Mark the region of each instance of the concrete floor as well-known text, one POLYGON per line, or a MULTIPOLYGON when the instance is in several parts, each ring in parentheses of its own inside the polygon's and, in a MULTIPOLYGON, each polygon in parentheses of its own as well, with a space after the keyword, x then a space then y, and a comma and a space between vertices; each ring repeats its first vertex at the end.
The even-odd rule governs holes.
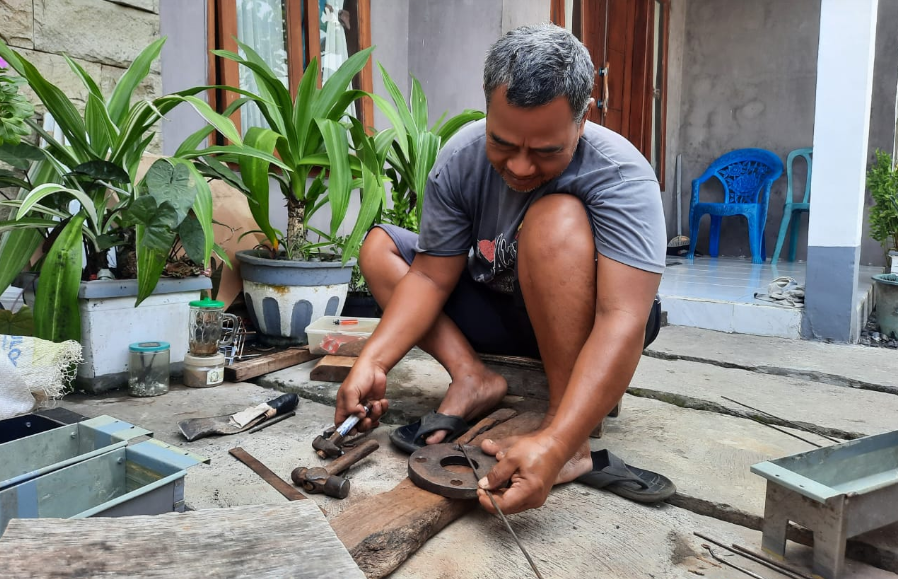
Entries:
MULTIPOLYGON (((678 485, 678 493, 666 504, 648 507, 575 483, 556 488, 543 508, 511 517, 511 522, 545 577, 739 577, 740 572, 708 563, 713 560, 693 531, 702 532, 724 542, 759 549, 765 482, 747 469, 756 462, 809 450, 810 445, 750 420, 744 408, 720 398, 725 396, 837 437, 892 431, 898 403, 891 377, 898 369, 898 356, 894 351, 720 334, 704 330, 668 327, 642 360, 619 418, 607 420, 604 438, 591 441, 595 449, 606 447, 634 465, 664 473, 678 485)), ((285 503, 284 498, 226 452, 240 445, 286 480, 295 466, 320 464, 309 443, 332 419, 335 384, 309 381, 310 363, 267 375, 256 384, 240 383, 199 390, 175 387, 164 397, 137 400, 118 393, 99 397, 69 396, 60 405, 89 416, 108 414, 152 430, 157 438, 211 458, 211 464, 194 467, 187 476, 185 496, 189 508, 202 509, 241 505, 285 503), (273 388, 302 394, 296 416, 259 432, 185 442, 175 426, 180 419, 231 413, 279 395, 273 388)), ((513 577, 533 576, 525 560, 499 520, 478 510, 442 530, 391 576, 400 578, 513 577)), ((437 363, 421 352, 413 352, 392 372, 388 380, 389 420, 398 425, 436 406, 450 379, 437 363)), ((406 456, 390 448, 389 424, 372 433, 382 448, 351 469, 352 493, 344 501, 314 496, 330 518, 366 496, 388 491, 406 476, 406 456)), ((540 372, 496 367, 507 375, 511 391, 504 404, 521 409, 537 409, 545 405, 545 380, 540 372)), ((886 569, 898 570, 898 530, 885 529, 861 538, 863 545, 851 552, 886 569)), ((851 560, 845 578, 897 578, 897 574, 851 560)), ((783 576, 716 548, 714 553, 767 579, 783 576)), ((810 549, 790 541, 787 557, 793 563, 809 565, 810 549)), ((827 441, 803 432, 808 440, 827 441)))

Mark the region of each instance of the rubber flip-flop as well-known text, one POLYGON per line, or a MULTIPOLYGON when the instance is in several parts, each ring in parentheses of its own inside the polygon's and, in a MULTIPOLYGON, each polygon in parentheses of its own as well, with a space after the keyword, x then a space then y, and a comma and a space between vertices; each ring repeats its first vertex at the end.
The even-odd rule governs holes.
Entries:
POLYGON ((449 432, 442 442, 451 442, 470 428, 466 421, 459 417, 431 411, 423 416, 417 421, 393 430, 390 436, 391 442, 400 449, 410 454, 426 445, 425 440, 429 435, 437 431, 444 430, 449 432))
POLYGON ((598 489, 604 489, 636 502, 649 503, 664 501, 676 492, 676 488, 673 482, 663 475, 625 464, 622 459, 604 449, 591 452, 593 467, 592 471, 577 478, 576 481, 598 489))

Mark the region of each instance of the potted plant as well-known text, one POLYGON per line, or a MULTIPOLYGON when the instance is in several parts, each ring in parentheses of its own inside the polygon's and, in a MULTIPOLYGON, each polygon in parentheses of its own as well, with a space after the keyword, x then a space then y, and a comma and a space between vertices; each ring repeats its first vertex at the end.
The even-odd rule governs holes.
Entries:
POLYGON ((24 78, 66 138, 61 143, 30 118, 24 121, 46 143, 40 148, 24 142, 0 147, 0 159, 18 170, 0 175, 0 184, 19 186, 17 198, 0 201, 15 212, 0 224, 0 292, 26 267, 39 247, 45 254, 37 266, 38 280, 33 307, 35 336, 52 341, 74 339, 83 343, 85 360, 77 374, 88 389, 99 390, 120 384, 126 378, 128 341, 151 338, 172 341, 174 363, 186 350, 186 300, 197 298, 199 290, 212 286, 208 277, 159 284, 174 247, 180 246, 201 270, 209 267, 215 247, 212 231, 211 190, 197 169, 186 159, 160 159, 153 163, 142 177, 138 177, 139 164, 154 135, 153 127, 165 113, 185 100, 209 118, 218 117, 206 104, 186 93, 131 103, 134 90, 147 75, 152 61, 159 56, 164 38, 144 49, 107 97, 100 92, 97 82, 70 58, 67 63, 89 91, 83 114, 26 59, 0 41, 0 56, 24 78), (155 292, 169 294, 140 310, 133 310, 155 292), (135 280, 119 279, 92 281, 98 277, 120 277, 129 266, 135 280), (105 300, 106 308, 84 302, 88 299, 105 300), (166 335, 133 337, 154 329, 166 335), (123 307, 135 312, 124 321, 120 317, 123 307), (115 249, 117 267, 112 267, 107 257, 115 249), (105 333, 114 329, 126 331, 116 337, 105 333), (109 343, 124 344, 125 348, 109 348, 109 343))
MULTIPOLYGON (((384 130, 385 138, 393 137, 387 149, 385 175, 390 183, 392 204, 388 207, 384 207, 377 222, 392 224, 416 232, 418 231, 427 179, 440 150, 451 137, 466 124, 484 118, 484 112, 468 109, 447 119, 445 114, 432 125, 428 126, 427 98, 419 81, 413 77, 408 103, 384 67, 378 64, 381 74, 392 104, 379 97, 376 101, 379 107, 392 122, 392 128, 384 130)), ((373 317, 380 315, 380 310, 367 288, 357 267, 351 285, 351 291, 343 314, 373 317)))
POLYGON ((247 68, 255 78, 258 94, 229 87, 257 105, 269 126, 248 128, 241 142, 184 154, 202 159, 204 174, 223 179, 246 193, 254 221, 268 242, 255 250, 238 252, 245 299, 250 317, 265 342, 277 344, 305 343, 305 326, 322 315, 337 315, 342 309, 359 244, 384 202, 383 164, 388 140, 371 137, 358 120, 346 113, 349 106, 368 93, 351 89, 351 80, 365 66, 371 48, 354 53, 319 89, 317 60, 313 58, 298 86, 295 98, 253 49, 239 42, 244 57, 230 51, 212 51, 247 68), (286 204, 287 232, 276 231, 269 218, 270 182, 276 182, 286 204), (339 236, 354 189, 362 192, 359 217, 348 236, 339 236), (310 219, 326 206, 331 211, 328 231, 311 226, 310 219), (225 163, 234 161, 239 167, 239 176, 225 163))
MULTIPOLYGON (((867 176, 867 186, 875 203, 869 210, 870 236, 881 243, 886 253, 898 255, 898 170, 890 155, 877 149, 875 163, 869 170, 867 176)), ((898 273, 884 273, 873 276, 875 281, 877 322, 883 335, 898 338, 898 273)))

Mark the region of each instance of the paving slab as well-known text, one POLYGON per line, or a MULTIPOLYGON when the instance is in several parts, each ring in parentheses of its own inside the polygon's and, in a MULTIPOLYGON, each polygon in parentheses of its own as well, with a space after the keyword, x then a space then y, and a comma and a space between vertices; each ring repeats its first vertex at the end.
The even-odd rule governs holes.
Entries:
MULTIPOLYGON (((645 356, 640 361, 629 392, 636 395, 650 397, 683 407, 761 418, 765 412, 836 438, 852 438, 895 430, 898 425, 894 419, 898 414, 898 396, 870 390, 854 389, 792 377, 766 374, 683 360, 661 360, 645 356), (764 412, 752 411, 723 398, 724 396, 764 412)), ((787 424, 781 421, 767 420, 773 424, 787 424)))
POLYGON ((664 327, 655 342, 648 348, 647 354, 658 358, 689 360, 715 364, 730 368, 740 368, 762 373, 798 377, 835 385, 878 390, 898 394, 898 351, 888 349, 734 334, 681 326, 664 327))

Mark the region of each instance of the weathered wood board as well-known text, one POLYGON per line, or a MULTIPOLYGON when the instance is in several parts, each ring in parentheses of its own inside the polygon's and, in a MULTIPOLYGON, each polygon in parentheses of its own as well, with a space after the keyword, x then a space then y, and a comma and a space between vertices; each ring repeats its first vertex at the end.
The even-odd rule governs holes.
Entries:
POLYGON ((306 362, 322 356, 310 353, 307 347, 302 348, 293 348, 260 356, 261 357, 244 360, 225 367, 225 379, 230 382, 241 382, 272 372, 306 362))
MULTIPOLYGON (((477 505, 476 501, 448 499, 416 487, 408 478, 392 490, 369 498, 353 505, 331 520, 331 525, 356 562, 369 579, 384 577, 394 570, 429 539, 450 523, 471 510, 477 505)), ((543 415, 536 413, 524 413, 498 425, 473 439, 473 444, 478 444, 487 437, 502 437, 530 432, 540 424, 543 415)))
POLYGON ((159 515, 114 518, 62 519, 14 519, 0 541, 0 568, 4 577, 59 578, 80 577, 129 578, 177 577, 181 579, 221 577, 340 579, 364 577, 330 527, 316 504, 311 501, 296 501, 284 504, 235 507, 159 515))
POLYGON ((345 380, 357 358, 353 357, 327 355, 320 360, 312 370, 310 376, 312 380, 332 382, 341 382, 345 380))

